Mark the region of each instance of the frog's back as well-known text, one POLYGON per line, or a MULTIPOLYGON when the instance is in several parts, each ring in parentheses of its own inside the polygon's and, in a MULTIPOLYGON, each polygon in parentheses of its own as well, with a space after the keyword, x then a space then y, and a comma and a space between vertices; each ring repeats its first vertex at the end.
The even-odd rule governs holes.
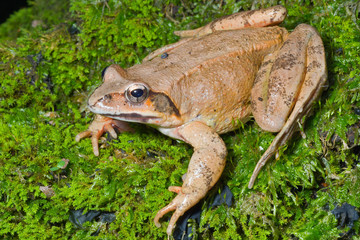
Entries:
POLYGON ((265 55, 271 52, 281 44, 288 33, 285 29, 278 27, 269 27, 265 28, 250 28, 232 31, 222 31, 190 40, 176 48, 169 50, 166 58, 157 57, 148 62, 131 67, 127 70, 132 79, 146 82, 154 91, 165 92, 174 102, 186 122, 195 118, 204 121, 209 125, 214 127, 218 132, 225 132, 232 129, 225 129, 233 119, 243 119, 250 114, 249 101, 250 93, 256 73, 265 55))

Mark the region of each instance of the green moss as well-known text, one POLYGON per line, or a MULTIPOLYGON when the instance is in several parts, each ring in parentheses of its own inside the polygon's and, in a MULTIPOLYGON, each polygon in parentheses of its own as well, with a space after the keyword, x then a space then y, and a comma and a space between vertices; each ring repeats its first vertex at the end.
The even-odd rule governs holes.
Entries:
MULTIPOLYGON (((93 116, 84 109, 86 97, 100 82, 101 70, 113 62, 127 67, 140 62, 149 52, 178 39, 171 33, 175 30, 195 28, 221 16, 243 10, 271 6, 251 1, 84 1, 52 1, 50 5, 41 0, 34 0, 30 7, 19 11, 0 27, 0 136, 0 235, 5 239, 72 239, 90 238, 113 239, 166 239, 166 216, 162 228, 157 229, 152 222, 156 212, 175 196, 166 189, 169 185, 181 185, 181 177, 186 171, 193 150, 184 143, 178 143, 147 127, 134 125, 135 133, 125 133, 110 142, 103 139, 99 158, 93 155, 89 138, 76 144, 74 136, 87 128, 93 116), (68 220, 70 211, 75 209, 98 210, 116 213, 116 220, 108 225, 96 222, 86 223, 80 230, 68 220), (40 190, 40 186, 50 186, 56 194, 49 198, 40 190), (41 20, 43 24, 32 29, 32 20, 41 20), (47 116, 49 111, 56 111, 58 117, 47 116), (70 160, 65 169, 61 169, 64 159, 70 160), (101 228, 98 237, 90 236, 101 228)), ((337 221, 330 211, 337 205, 346 202, 359 209, 359 135, 360 85, 360 39, 358 11, 353 2, 338 1, 328 3, 317 1, 287 1, 288 17, 283 26, 290 29, 303 22, 311 24, 318 29, 326 48, 329 78, 329 87, 315 105, 314 114, 308 118, 304 127, 306 140, 298 134, 280 150, 280 157, 268 163, 258 177, 254 189, 248 190, 247 185, 256 162, 274 138, 274 134, 263 132, 252 120, 234 132, 223 136, 229 151, 226 168, 219 182, 210 192, 203 202, 204 209, 200 224, 191 223, 195 230, 194 237, 206 239, 336 239, 349 228, 337 228, 337 221), (222 206, 212 209, 205 208, 221 187, 227 183, 234 195, 235 204, 231 207, 222 206)), ((360 223, 354 222, 354 235, 359 235, 360 223)))

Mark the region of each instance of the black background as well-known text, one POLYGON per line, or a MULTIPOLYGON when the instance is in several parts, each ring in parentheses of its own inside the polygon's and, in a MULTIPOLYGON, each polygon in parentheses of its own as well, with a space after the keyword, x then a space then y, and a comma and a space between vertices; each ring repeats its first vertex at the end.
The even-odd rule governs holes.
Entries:
POLYGON ((6 20, 11 14, 20 9, 28 6, 27 1, 28 0, 3 0, 3 1, 0 7, 0 24, 6 21, 6 20))

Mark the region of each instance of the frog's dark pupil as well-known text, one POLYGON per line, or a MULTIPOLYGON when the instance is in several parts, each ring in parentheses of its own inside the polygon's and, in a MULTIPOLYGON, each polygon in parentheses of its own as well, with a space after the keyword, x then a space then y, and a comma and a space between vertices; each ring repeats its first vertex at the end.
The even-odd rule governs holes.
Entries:
POLYGON ((141 89, 134 89, 136 90, 132 90, 131 93, 132 96, 137 98, 141 97, 144 93, 145 92, 141 89))

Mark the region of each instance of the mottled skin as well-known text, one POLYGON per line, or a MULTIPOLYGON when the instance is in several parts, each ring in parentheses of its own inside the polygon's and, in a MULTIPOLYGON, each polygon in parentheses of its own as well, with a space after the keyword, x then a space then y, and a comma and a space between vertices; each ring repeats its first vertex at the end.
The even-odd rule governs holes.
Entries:
POLYGON ((301 23, 290 35, 284 28, 276 26, 264 27, 277 24, 285 18, 287 10, 279 5, 268 9, 238 13, 217 20, 199 29, 176 33, 185 38, 176 43, 160 48, 144 59, 143 63, 124 70, 117 65, 112 65, 106 69, 103 77, 104 83, 89 97, 88 104, 91 111, 98 114, 88 130, 77 135, 76 140, 91 136, 95 155, 99 155, 98 138, 106 131, 116 138, 115 128, 121 131, 131 130, 125 122, 136 122, 149 124, 168 136, 185 141, 195 148, 182 187, 169 186, 169 190, 179 193, 171 203, 159 211, 155 217, 155 225, 160 226, 159 219, 169 211, 174 211, 166 233, 171 234, 179 217, 203 198, 209 190, 218 180, 225 166, 226 148, 219 135, 233 130, 238 127, 238 122, 246 122, 252 114, 261 128, 273 132, 279 132, 272 144, 259 161, 249 184, 251 188, 260 169, 279 147, 287 141, 309 111, 313 101, 318 97, 326 81, 326 70, 323 44, 316 30, 310 26, 301 23))

